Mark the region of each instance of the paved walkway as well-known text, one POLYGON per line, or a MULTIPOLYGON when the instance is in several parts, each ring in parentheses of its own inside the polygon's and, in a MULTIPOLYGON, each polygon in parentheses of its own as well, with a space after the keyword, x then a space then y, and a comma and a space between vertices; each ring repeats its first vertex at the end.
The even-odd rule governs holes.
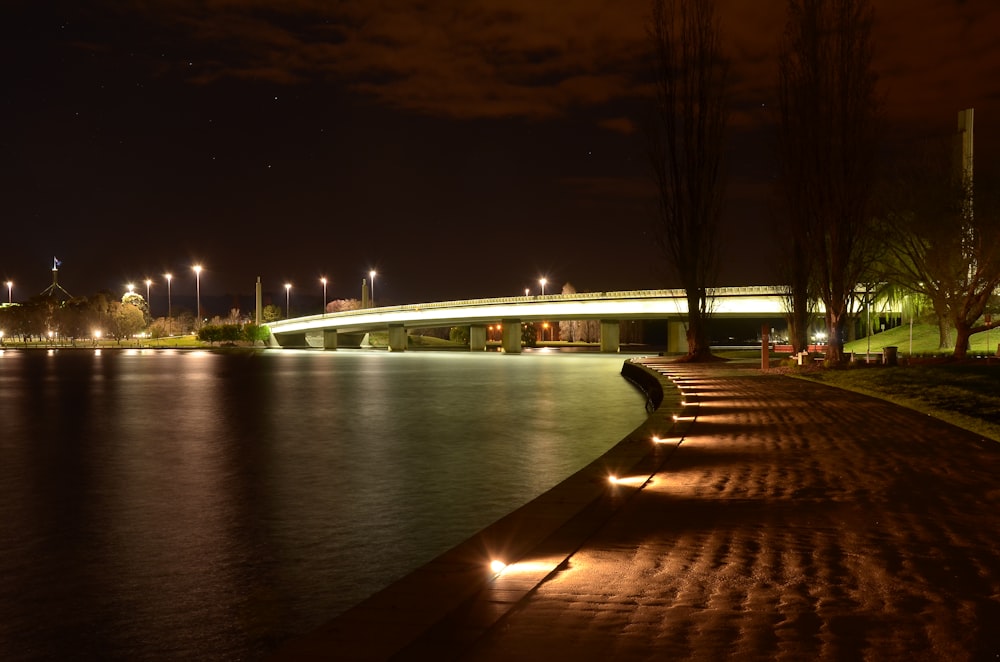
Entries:
POLYGON ((726 365, 692 366, 648 360, 684 390, 688 404, 675 424, 663 408, 622 445, 632 454, 606 456, 602 466, 574 479, 602 492, 570 518, 551 515, 556 505, 574 500, 564 493, 528 515, 550 514, 489 532, 440 564, 434 573, 404 589, 384 594, 285 650, 285 656, 341 659, 614 660, 678 659, 693 660, 969 660, 1000 659, 1000 445, 910 410, 818 384, 726 365), (489 552, 531 530, 538 535, 506 550, 517 563, 476 589, 463 591, 489 552), (619 471, 620 483, 608 486, 598 474, 619 471), (428 622, 414 623, 413 611, 424 613, 428 622))

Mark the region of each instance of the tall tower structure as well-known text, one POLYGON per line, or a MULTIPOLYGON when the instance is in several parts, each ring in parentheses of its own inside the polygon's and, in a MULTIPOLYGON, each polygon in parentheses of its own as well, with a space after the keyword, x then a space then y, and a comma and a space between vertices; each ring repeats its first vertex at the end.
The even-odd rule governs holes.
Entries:
POLYGON ((962 249, 963 257, 967 260, 970 280, 976 268, 975 258, 973 253, 975 242, 973 221, 974 209, 973 139, 973 109, 969 108, 958 112, 958 128, 957 147, 959 151, 959 173, 961 185, 962 205, 962 249))
POLYGON ((963 180, 971 190, 971 183, 973 179, 973 127, 974 109, 970 108, 958 112, 958 129, 961 153, 960 160, 960 166, 963 180))
POLYGON ((60 293, 64 294, 66 299, 73 298, 58 282, 58 268, 62 263, 55 257, 53 258, 52 277, 52 284, 44 290, 42 291, 41 295, 58 298, 60 293))

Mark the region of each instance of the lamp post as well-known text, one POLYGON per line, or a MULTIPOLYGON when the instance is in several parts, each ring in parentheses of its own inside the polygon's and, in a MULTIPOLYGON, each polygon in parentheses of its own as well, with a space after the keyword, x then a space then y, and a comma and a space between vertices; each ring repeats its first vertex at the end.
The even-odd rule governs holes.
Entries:
POLYGON ((544 296, 545 292, 545 287, 547 283, 547 279, 542 277, 539 281, 541 288, 541 295, 544 296))
POLYGON ((371 298, 371 307, 375 307, 374 290, 374 283, 376 275, 376 270, 370 270, 369 274, 370 278, 371 298))
POLYGON ((290 290, 292 286, 290 283, 285 283, 284 288, 285 286, 286 292, 286 319, 290 318, 290 290))
POLYGON ((12 303, 12 293, 13 281, 9 280, 5 282, 8 289, 8 304, 12 303))
POLYGON ((145 279, 146 291, 146 295, 147 311, 150 315, 150 319, 152 317, 151 313, 150 292, 150 288, 152 281, 148 278, 145 279))
POLYGON ((133 294, 134 292, 134 284, 129 283, 126 286, 127 289, 129 294, 133 294))
POLYGON ((171 288, 172 274, 166 273, 164 276, 167 282, 168 288, 168 311, 167 334, 168 338, 171 334, 171 321, 172 317, 171 294, 171 288))
POLYGON ((325 316, 326 312, 327 304, 327 287, 328 279, 325 277, 321 277, 320 282, 322 283, 323 291, 322 311, 322 315, 325 316))
POLYGON ((201 315, 200 300, 200 274, 202 270, 202 265, 194 265, 192 268, 196 274, 196 329, 200 326, 201 315))

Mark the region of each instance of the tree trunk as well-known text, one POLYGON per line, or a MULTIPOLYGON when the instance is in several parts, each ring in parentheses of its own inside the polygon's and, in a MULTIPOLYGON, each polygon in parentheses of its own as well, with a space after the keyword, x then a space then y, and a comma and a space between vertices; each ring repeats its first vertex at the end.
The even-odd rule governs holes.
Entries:
POLYGON ((939 340, 938 350, 943 350, 951 347, 950 336, 950 316, 946 301, 940 296, 931 296, 931 302, 938 322, 939 340))
POLYGON ((955 347, 953 357, 958 360, 966 359, 969 346, 969 341, 972 329, 970 325, 965 324, 964 322, 959 320, 955 324, 956 338, 955 347))
POLYGON ((792 346, 793 354, 808 350, 809 293, 805 287, 800 288, 793 286, 794 290, 791 294, 792 309, 786 317, 789 331, 789 340, 792 346))
POLYGON ((946 349, 951 346, 950 337, 950 326, 947 320, 944 316, 938 316, 939 344, 937 349, 946 349))
POLYGON ((827 334, 828 332, 827 344, 826 363, 830 365, 838 365, 843 363, 844 355, 843 342, 844 330, 847 319, 847 315, 842 312, 838 312, 828 309, 827 316, 827 334))
POLYGON ((709 360, 712 356, 711 351, 710 340, 708 336, 707 319, 698 303, 692 308, 692 298, 697 302, 697 297, 689 297, 689 312, 686 336, 688 347, 687 360, 695 362, 709 360), (692 309, 695 314, 691 314, 692 309))

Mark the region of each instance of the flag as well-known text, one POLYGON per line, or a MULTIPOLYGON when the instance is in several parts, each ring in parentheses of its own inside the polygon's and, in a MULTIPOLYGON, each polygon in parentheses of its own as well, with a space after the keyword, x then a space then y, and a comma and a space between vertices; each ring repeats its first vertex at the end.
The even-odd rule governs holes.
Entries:
POLYGON ((61 261, 54 257, 54 263, 53 270, 58 269, 59 266, 61 266, 61 261))

